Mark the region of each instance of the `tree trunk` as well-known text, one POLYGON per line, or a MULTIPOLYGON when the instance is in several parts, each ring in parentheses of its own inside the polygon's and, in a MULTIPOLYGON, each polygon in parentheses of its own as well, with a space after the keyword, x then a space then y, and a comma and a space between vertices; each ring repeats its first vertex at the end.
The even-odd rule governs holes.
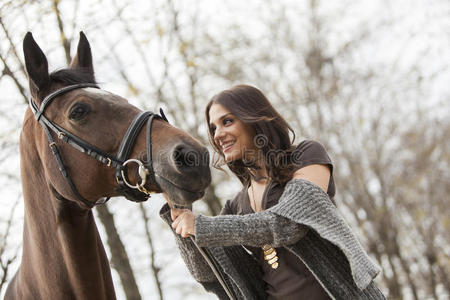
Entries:
POLYGON ((151 253, 150 256, 150 267, 153 272, 155 283, 156 286, 158 291, 159 297, 160 300, 164 299, 163 295, 162 286, 161 282, 159 278, 159 273, 161 269, 155 264, 155 251, 152 238, 149 227, 150 222, 146 212, 145 208, 141 202, 139 206, 144 222, 145 229, 147 240, 148 241, 151 253))
POLYGON ((126 250, 117 231, 114 221, 114 217, 105 204, 100 206, 96 207, 100 220, 103 224, 107 235, 107 243, 110 249, 111 255, 110 261, 113 268, 118 272, 127 300, 140 300, 141 296, 133 273, 126 250))
POLYGON ((221 202, 219 198, 216 195, 215 190, 215 186, 216 185, 212 184, 207 188, 206 192, 205 201, 212 216, 213 215, 214 216, 219 214, 222 208, 221 202))

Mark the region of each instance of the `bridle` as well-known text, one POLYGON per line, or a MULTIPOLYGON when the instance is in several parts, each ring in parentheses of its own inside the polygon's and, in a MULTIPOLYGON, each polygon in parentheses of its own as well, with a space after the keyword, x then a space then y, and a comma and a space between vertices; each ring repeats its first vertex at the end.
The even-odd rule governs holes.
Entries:
MULTIPOLYGON (((90 202, 80 195, 68 174, 60 155, 51 131, 55 132, 57 137, 83 153, 87 154, 109 167, 116 168, 115 172, 116 180, 122 189, 136 189, 144 195, 145 199, 150 198, 150 192, 144 187, 149 177, 153 185, 159 188, 159 186, 155 179, 155 174, 153 169, 151 135, 152 123, 155 118, 161 119, 168 122, 162 109, 160 109, 160 115, 148 111, 139 113, 130 124, 122 140, 116 157, 107 153, 88 143, 49 120, 44 114, 46 107, 58 96, 76 89, 85 88, 99 88, 95 83, 81 83, 64 87, 57 90, 46 96, 39 107, 30 99, 30 107, 36 119, 42 126, 48 138, 49 145, 55 157, 61 172, 76 197, 87 207, 91 208, 97 205, 106 203, 110 198, 104 198, 100 199, 94 203, 90 202), (128 158, 137 137, 145 122, 147 122, 146 135, 146 163, 134 158, 128 158), (135 162, 138 166, 138 173, 141 181, 135 185, 131 185, 126 178, 125 169, 127 165, 135 162)), ((211 258, 208 250, 198 246, 191 235, 191 240, 196 246, 209 265, 230 299, 236 299, 232 291, 226 283, 221 274, 217 271, 218 267, 211 258)))
POLYGON ((94 203, 87 200, 80 195, 68 173, 61 157, 54 139, 51 132, 56 133, 57 137, 70 145, 76 149, 94 158, 109 167, 115 168, 115 176, 121 190, 136 189, 143 194, 145 199, 150 198, 150 192, 144 187, 148 178, 154 186, 159 187, 155 179, 155 174, 153 169, 151 135, 152 123, 155 118, 169 122, 160 108, 160 115, 149 111, 141 112, 136 116, 129 126, 122 140, 116 157, 86 142, 48 119, 44 114, 46 108, 56 97, 76 89, 85 88, 99 88, 95 83, 81 83, 64 87, 57 90, 46 96, 39 107, 30 99, 30 107, 36 119, 42 126, 48 138, 49 145, 58 164, 59 169, 76 197, 89 208, 91 208, 96 205, 106 203, 110 198, 101 198, 94 203), (146 136, 146 163, 134 158, 129 159, 132 148, 139 133, 147 121, 146 136), (133 163, 137 164, 140 181, 135 185, 130 184, 127 178, 125 170, 127 166, 133 163))

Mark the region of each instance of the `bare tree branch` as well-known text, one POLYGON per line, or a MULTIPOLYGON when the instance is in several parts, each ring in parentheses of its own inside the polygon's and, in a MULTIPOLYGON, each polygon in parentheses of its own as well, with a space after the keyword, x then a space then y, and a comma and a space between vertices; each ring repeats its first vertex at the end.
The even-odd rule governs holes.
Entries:
POLYGON ((53 5, 53 9, 56 17, 59 31, 62 45, 64 49, 67 64, 70 64, 72 57, 71 59, 70 48, 70 41, 67 37, 64 29, 64 25, 61 17, 61 13, 59 9, 59 5, 61 0, 53 0, 52 5, 53 5))
POLYGON ((17 206, 18 206, 19 200, 16 200, 16 201, 11 209, 9 217, 7 221, 5 233, 3 235, 3 240, 1 244, 0 245, 0 265, 2 272, 0 279, 0 294, 4 285, 7 281, 9 266, 16 260, 17 256, 17 250, 16 252, 13 256, 5 260, 4 255, 7 248, 7 242, 10 232, 15 211, 17 206))
POLYGON ((6 27, 1 16, 0 17, 0 24, 5 35, 9 43, 11 51, 12 51, 17 63, 18 63, 19 67, 23 74, 26 74, 25 68, 23 63, 19 56, 17 51, 16 46, 13 42, 9 33, 9 32, 6 27))
POLYGON ((161 281, 159 277, 160 268, 156 266, 155 261, 155 249, 153 245, 153 242, 149 226, 150 225, 150 221, 147 215, 146 209, 145 208, 142 203, 139 203, 139 208, 141 212, 142 217, 144 221, 145 230, 147 241, 149 245, 150 249, 150 267, 153 272, 153 275, 156 287, 158 291, 159 299, 162 300, 164 299, 161 281))
POLYGON ((9 76, 13 81, 19 92, 23 98, 24 102, 24 103, 28 103, 28 97, 26 92, 25 91, 25 87, 21 84, 16 75, 16 73, 12 72, 10 68, 7 63, 6 59, 0 52, 0 59, 2 62, 4 66, 4 68, 2 72, 2 76, 9 76))
POLYGON ((129 262, 128 255, 116 228, 113 214, 108 209, 107 205, 96 206, 96 208, 99 217, 104 226, 105 230, 107 233, 107 241, 111 254, 111 266, 116 269, 119 275, 127 300, 140 300, 141 296, 137 285, 133 271, 129 262))

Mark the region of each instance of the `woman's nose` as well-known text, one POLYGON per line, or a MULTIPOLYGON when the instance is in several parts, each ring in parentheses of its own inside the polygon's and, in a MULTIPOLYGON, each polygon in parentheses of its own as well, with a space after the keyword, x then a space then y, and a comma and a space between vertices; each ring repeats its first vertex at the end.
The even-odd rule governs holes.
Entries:
POLYGON ((219 145, 220 139, 222 139, 225 135, 225 131, 220 128, 216 128, 216 130, 214 134, 214 139, 217 145, 218 143, 219 145))

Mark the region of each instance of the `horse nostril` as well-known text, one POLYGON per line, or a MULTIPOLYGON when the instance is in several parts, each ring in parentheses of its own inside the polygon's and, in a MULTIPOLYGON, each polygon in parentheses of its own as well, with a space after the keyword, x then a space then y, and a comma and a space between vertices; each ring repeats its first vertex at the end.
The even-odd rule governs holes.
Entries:
POLYGON ((173 160, 175 164, 175 166, 179 169, 186 167, 192 167, 196 165, 198 165, 198 155, 196 155, 195 151, 191 151, 186 145, 180 145, 176 146, 173 152, 173 160))
POLYGON ((192 146, 184 144, 176 146, 174 150, 172 155, 174 163, 177 169, 181 170, 185 170, 189 169, 193 170, 202 167, 209 166, 209 154, 207 150, 203 151, 198 151, 200 150, 192 147, 192 146))
POLYGON ((171 157, 173 170, 176 171, 174 182, 175 181, 181 186, 190 191, 202 191, 211 183, 211 174, 209 166, 209 153, 207 149, 199 145, 184 142, 176 144, 172 149, 171 157))

